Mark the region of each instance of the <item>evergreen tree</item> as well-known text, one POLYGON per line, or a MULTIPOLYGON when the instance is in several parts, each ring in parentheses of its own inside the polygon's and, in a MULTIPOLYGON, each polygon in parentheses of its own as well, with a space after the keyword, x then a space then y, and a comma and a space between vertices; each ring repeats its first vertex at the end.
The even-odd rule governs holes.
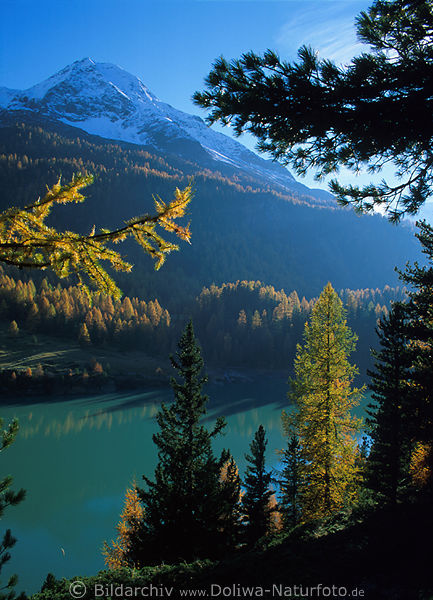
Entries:
POLYGON ((379 499, 392 504, 396 503, 408 481, 410 457, 414 432, 411 399, 412 388, 409 381, 412 356, 407 337, 406 307, 399 303, 394 305, 388 317, 382 318, 377 331, 381 347, 379 351, 371 351, 376 361, 374 371, 369 372, 371 379, 370 387, 375 404, 369 406, 367 423, 370 428, 372 443, 366 466, 366 484, 379 499))
POLYGON ((245 537, 247 545, 252 546, 270 531, 271 527, 273 509, 270 505, 270 501, 273 491, 270 487, 271 479, 271 473, 266 471, 265 462, 265 453, 267 442, 264 427, 260 425, 250 445, 250 454, 245 455, 246 460, 251 464, 247 466, 244 483, 245 491, 242 501, 245 523, 245 537))
POLYGON ((203 360, 194 335, 193 324, 189 322, 179 341, 176 359, 171 357, 173 367, 177 370, 181 380, 171 379, 175 400, 169 407, 163 404, 157 416, 160 431, 152 437, 158 448, 159 463, 156 468, 153 481, 144 476, 147 487, 138 491, 145 511, 142 526, 131 554, 132 562, 143 565, 165 562, 171 563, 199 558, 218 556, 226 542, 221 525, 222 518, 227 512, 227 495, 230 487, 221 483, 221 469, 229 458, 228 451, 223 451, 219 458, 215 458, 212 448, 212 441, 225 427, 225 420, 220 417, 210 432, 200 423, 206 411, 207 397, 201 393, 207 378, 202 376, 203 360))
POLYGON ((298 51, 299 61, 291 63, 280 59, 275 52, 268 50, 262 55, 249 52, 230 62, 222 57, 216 60, 206 80, 207 91, 194 93, 194 101, 210 111, 208 123, 220 122, 224 125, 230 124, 237 135, 247 130, 258 139, 258 148, 291 165, 301 176, 309 169, 315 169, 319 179, 344 167, 356 172, 367 165, 374 174, 389 163, 395 165, 397 178, 402 181, 392 185, 343 186, 332 180, 331 190, 344 205, 351 201, 359 210, 372 211, 378 205, 387 210, 391 220, 397 220, 405 213, 414 214, 424 202, 433 183, 432 135, 431 116, 433 105, 431 92, 433 55, 431 37, 433 22, 433 3, 429 0, 375 0, 367 11, 361 13, 356 22, 358 38, 372 49, 354 58, 346 67, 318 57, 318 52, 305 45, 298 51))
POLYGON ((242 496, 241 489, 241 482, 237 465, 233 457, 231 455, 223 466, 221 474, 221 480, 225 505, 221 515, 221 529, 224 534, 224 540, 227 550, 235 549, 240 544, 242 536, 242 519, 241 500, 242 496))
MULTIPOLYGON (((25 497, 25 490, 21 489, 17 492, 12 491, 10 487, 12 483, 12 476, 6 476, 0 482, 0 519, 3 515, 5 510, 8 506, 14 506, 20 503, 25 497)), ((8 529, 0 542, 0 574, 4 565, 10 560, 11 556, 9 550, 15 545, 16 539, 12 536, 10 528, 8 529)), ((17 420, 13 420, 6 429, 1 432, 0 451, 1 452, 8 448, 14 441, 18 431, 18 424, 17 420)), ((17 583, 18 579, 16 575, 12 575, 6 584, 0 590, 0 600, 12 600, 17 597, 13 589, 17 583)), ((20 593, 19 598, 25 600, 25 595, 20 593)), ((0 428, 3 424, 3 419, 0 419, 0 428)))
POLYGON ((417 263, 407 266, 404 272, 400 273, 401 279, 410 286, 409 299, 407 306, 408 336, 412 353, 411 384, 413 392, 411 413, 416 417, 416 429, 415 440, 417 444, 418 458, 421 454, 425 454, 424 467, 430 475, 424 478, 433 493, 433 227, 425 222, 418 222, 419 231, 416 235, 428 260, 426 265, 421 266, 417 263))
POLYGON ((329 282, 314 306, 310 320, 305 326, 303 346, 298 345, 295 361, 295 378, 290 380, 291 388, 288 396, 297 403, 297 408, 285 426, 291 426, 298 437, 302 455, 302 521, 328 516, 353 500, 356 493, 358 447, 353 435, 359 430, 360 421, 352 416, 350 411, 359 402, 360 390, 351 387, 357 368, 348 362, 348 355, 354 350, 357 337, 348 328, 342 303, 329 282))
POLYGON ((302 512, 302 508, 303 470, 303 461, 301 445, 297 436, 293 433, 289 438, 287 446, 283 453, 282 462, 284 466, 279 483, 281 495, 280 508, 283 518, 283 525, 285 530, 289 530, 300 523, 302 512))

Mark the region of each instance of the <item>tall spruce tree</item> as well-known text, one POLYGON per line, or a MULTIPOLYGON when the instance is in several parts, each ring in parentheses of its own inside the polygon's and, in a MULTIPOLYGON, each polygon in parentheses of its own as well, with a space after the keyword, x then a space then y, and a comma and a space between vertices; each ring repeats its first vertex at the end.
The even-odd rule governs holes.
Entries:
POLYGON ((302 456, 302 521, 328 516, 354 499, 356 492, 358 446, 354 437, 360 426, 360 420, 351 415, 351 410, 358 402, 361 394, 360 390, 351 387, 357 368, 348 361, 349 354, 354 350, 357 337, 348 328, 342 303, 329 282, 314 307, 309 322, 305 325, 304 346, 298 345, 295 361, 295 377, 291 379, 289 397, 297 403, 297 408, 288 418, 291 426, 298 437, 302 456))
POLYGON ((244 482, 245 491, 242 501, 245 523, 245 539, 248 546, 252 546, 270 531, 272 522, 272 514, 274 510, 270 503, 271 496, 273 496, 273 491, 270 487, 271 479, 271 473, 266 471, 265 458, 265 454, 267 443, 264 427, 260 425, 250 445, 250 454, 245 455, 246 460, 250 463, 247 467, 244 482))
POLYGON ((163 404, 156 420, 160 430, 152 437, 158 449, 159 461, 155 470, 154 481, 144 476, 146 489, 138 489, 144 512, 143 522, 135 541, 131 546, 130 558, 132 563, 142 565, 158 564, 162 562, 175 563, 180 561, 217 556, 227 547, 226 536, 222 522, 228 510, 227 503, 236 496, 228 482, 221 482, 221 469, 229 458, 229 453, 224 450, 217 459, 212 450, 212 441, 225 427, 225 420, 220 417, 210 432, 200 422, 206 411, 207 396, 201 393, 207 378, 202 375, 203 360, 194 335, 192 322, 189 322, 179 341, 177 357, 171 360, 181 379, 171 378, 175 399, 169 407, 163 404))
POLYGON ((409 382, 412 362, 412 353, 408 343, 407 332, 407 307, 400 303, 395 303, 387 317, 381 319, 377 332, 380 343, 380 350, 371 352, 376 360, 374 370, 368 373, 371 377, 370 387, 375 404, 369 404, 367 424, 369 425, 372 442, 371 448, 366 464, 365 483, 379 501, 395 504, 400 498, 409 478, 409 468, 414 432, 411 398, 413 388, 409 382))
POLYGON ((409 300, 407 304, 408 332, 412 354, 411 383, 413 389, 412 408, 412 414, 416 416, 416 432, 414 438, 418 444, 417 454, 424 453, 426 459, 420 463, 428 476, 424 477, 428 487, 433 494, 433 227, 425 221, 417 223, 419 230, 416 236, 422 245, 422 252, 427 256, 427 264, 423 265, 416 263, 412 265, 407 265, 405 271, 400 274, 401 279, 410 286, 409 291, 409 300))
POLYGON ((294 434, 289 437, 287 446, 283 453, 282 460, 283 468, 279 482, 280 486, 280 508, 283 518, 283 526, 286 531, 291 529, 300 523, 302 512, 302 501, 303 479, 304 474, 302 450, 298 437, 294 434))

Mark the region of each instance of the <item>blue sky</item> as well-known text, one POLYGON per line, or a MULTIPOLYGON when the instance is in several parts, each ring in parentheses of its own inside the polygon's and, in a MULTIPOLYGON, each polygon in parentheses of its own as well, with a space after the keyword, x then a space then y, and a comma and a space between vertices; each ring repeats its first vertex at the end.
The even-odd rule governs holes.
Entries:
MULTIPOLYGON (((138 77, 162 100, 184 111, 205 116, 205 112, 192 104, 191 97, 194 91, 203 88, 203 81, 215 59, 222 54, 227 58, 237 58, 241 53, 252 49, 259 52, 271 47, 286 59, 295 59, 298 47, 306 42, 319 50, 321 55, 344 64, 363 49, 355 35, 354 18, 372 3, 367 0, 84 0, 0 0, 2 17, 0 21, 0 86, 24 89, 45 79, 71 62, 88 56, 98 62, 113 62, 138 77)), ((313 173, 301 181, 312 187, 327 187, 326 183, 314 182, 313 173)), ((240 141, 253 149, 254 139, 243 136, 240 141)), ((353 174, 341 173, 341 181, 353 181, 353 174)), ((231 134, 226 127, 224 133, 231 134)))
MULTIPOLYGON (((38 83, 72 62, 87 56, 98 62, 113 62, 138 77, 162 100, 182 110, 204 116, 204 112, 192 104, 191 97, 194 91, 203 87, 203 82, 214 60, 221 55, 234 59, 244 52, 252 49, 258 52, 271 48, 278 51, 283 58, 294 58, 300 45, 308 42, 326 55, 345 62, 359 50, 353 26, 355 16, 370 5, 368 1, 352 0, 237 0, 0 0, 3 15, 0 24, 0 86, 23 89, 38 83)), ((242 136, 242 142, 253 149, 254 139, 242 136)), ((312 177, 304 182, 312 184, 312 177)), ((223 133, 232 133, 226 128, 223 133)))
POLYGON ((190 102, 191 94, 201 86, 213 60, 221 54, 228 58, 238 57, 241 53, 252 49, 260 51, 270 48, 276 49, 283 57, 294 58, 298 47, 307 42, 340 61, 348 60, 357 49, 353 26, 354 16, 370 2, 355 0, 283 0, 277 1, 181 0, 1 0, 2 16, 0 27, 0 85, 21 89, 28 87, 44 79, 73 61, 88 56, 97 61, 113 62, 139 77, 157 96, 183 110, 198 111, 190 102))

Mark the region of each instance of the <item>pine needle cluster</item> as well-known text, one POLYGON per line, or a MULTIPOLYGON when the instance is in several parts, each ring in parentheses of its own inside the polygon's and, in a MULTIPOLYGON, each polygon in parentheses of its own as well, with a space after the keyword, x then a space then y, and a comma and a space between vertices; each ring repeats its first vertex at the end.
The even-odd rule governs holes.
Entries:
POLYGON ((359 40, 370 46, 370 51, 353 58, 348 65, 339 65, 332 60, 320 58, 317 51, 307 45, 300 47, 296 62, 283 61, 272 49, 259 55, 249 51, 236 60, 228 61, 222 57, 218 58, 206 79, 206 91, 194 93, 194 102, 210 111, 207 121, 230 125, 238 136, 244 131, 252 133, 258 141, 257 147, 294 168, 301 175, 314 168, 318 180, 345 168, 357 173, 362 169, 374 175, 387 166, 393 167, 400 181, 396 184, 378 183, 364 186, 344 185, 333 179, 329 187, 343 205, 350 203, 360 212, 373 212, 378 205, 387 213, 391 221, 397 221, 405 214, 415 214, 428 197, 433 181, 433 131, 431 126, 433 53, 432 49, 433 7, 431 0, 375 0, 370 8, 357 18, 356 27, 359 40))

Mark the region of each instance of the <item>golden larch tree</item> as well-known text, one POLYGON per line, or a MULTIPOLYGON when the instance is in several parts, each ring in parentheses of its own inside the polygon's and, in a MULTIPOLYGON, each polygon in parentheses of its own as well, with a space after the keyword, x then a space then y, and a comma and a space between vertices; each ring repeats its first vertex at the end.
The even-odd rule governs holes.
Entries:
POLYGON ((295 377, 291 379, 289 397, 298 404, 292 416, 285 416, 287 432, 293 432, 298 436, 302 458, 302 521, 328 516, 354 500, 356 494, 359 450, 355 436, 362 422, 351 414, 352 408, 358 404, 362 390, 351 387, 357 368, 349 363, 348 357, 355 348, 357 336, 348 329, 343 304, 329 282, 314 307, 310 319, 305 328, 303 345, 298 345, 295 361, 295 377))
POLYGON ((131 566, 128 556, 132 540, 139 528, 143 517, 143 509, 135 485, 127 489, 125 497, 125 504, 120 516, 121 519, 116 528, 118 534, 116 539, 111 541, 111 543, 104 542, 103 547, 103 554, 105 558, 105 563, 109 569, 119 569, 124 567, 131 566))

